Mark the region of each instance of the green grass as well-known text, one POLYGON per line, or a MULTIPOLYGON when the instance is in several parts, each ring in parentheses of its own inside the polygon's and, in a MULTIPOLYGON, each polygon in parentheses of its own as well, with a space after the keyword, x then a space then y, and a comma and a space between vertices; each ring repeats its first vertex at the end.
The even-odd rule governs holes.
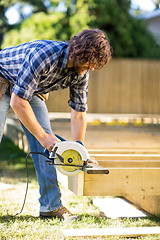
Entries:
MULTIPOLYGON (((39 213, 39 206, 38 199, 39 195, 38 190, 38 186, 34 169, 31 159, 29 159, 29 177, 30 175, 29 188, 26 203, 23 211, 20 215, 12 216, 16 213, 20 211, 23 202, 25 191, 26 183, 25 160, 26 154, 15 146, 8 139, 4 138, 0 147, 0 182, 11 184, 14 186, 10 189, 4 190, 0 192, 0 240, 18 239, 37 240, 41 239, 45 240, 56 239, 63 239, 61 231, 63 229, 78 228, 97 228, 120 227, 143 227, 160 226, 160 219, 155 217, 139 218, 140 219, 126 218, 112 219, 104 217, 100 210, 92 204, 92 197, 77 197, 70 191, 60 185, 63 204, 73 213, 79 215, 80 219, 76 222, 70 223, 64 222, 58 219, 48 220, 41 219, 38 217, 39 213)), ((155 236, 150 236, 135 238, 134 239, 154 239, 160 240, 160 234, 155 236)), ((109 237, 106 239, 131 239, 133 238, 109 237)), ((105 239, 107 238, 93 238, 85 238, 87 239, 105 239)), ((84 239, 84 238, 65 238, 68 239, 84 239)))

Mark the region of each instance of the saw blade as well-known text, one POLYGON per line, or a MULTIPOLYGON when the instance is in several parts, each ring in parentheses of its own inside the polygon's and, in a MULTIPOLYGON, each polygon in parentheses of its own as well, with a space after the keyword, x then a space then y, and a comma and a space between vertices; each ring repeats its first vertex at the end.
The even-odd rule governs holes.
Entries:
MULTIPOLYGON (((64 162, 61 166, 57 166, 57 169, 62 173, 69 176, 72 175, 76 174, 83 169, 81 168, 83 167, 79 167, 73 166, 72 165, 77 165, 83 166, 84 161, 82 159, 80 153, 73 149, 67 149, 69 150, 65 150, 61 155, 63 157, 64 161, 64 162), (67 165, 66 167, 65 165, 66 163, 67 165), (72 166, 68 166, 69 165, 71 165, 72 166), (64 167, 63 165, 64 164, 64 167)), ((55 160, 56 163, 60 162, 58 161, 60 160, 55 160)))

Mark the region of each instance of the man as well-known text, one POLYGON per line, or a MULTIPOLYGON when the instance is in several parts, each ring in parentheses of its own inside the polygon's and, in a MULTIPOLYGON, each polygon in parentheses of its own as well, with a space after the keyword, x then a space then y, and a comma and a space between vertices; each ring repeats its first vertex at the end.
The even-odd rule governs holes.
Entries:
MULTIPOLYGON (((108 62, 111 57, 110 45, 107 36, 100 29, 83 30, 79 35, 75 35, 69 42, 64 42, 44 40, 35 41, 4 49, 0 53, 0 141, 2 138, 6 116, 11 105, 21 123, 28 140, 31 151, 38 152, 42 152, 46 148, 51 151, 56 142, 59 141, 53 133, 51 128, 47 109, 43 98, 48 92, 69 87, 70 91, 70 99, 68 103, 71 108, 71 129, 73 141, 78 141, 84 142, 86 127, 87 96, 88 88, 89 70, 100 69, 108 62)), ((72 215, 62 204, 61 199, 61 195, 57 181, 56 168, 53 166, 48 165, 43 157, 38 155, 32 156, 40 189, 40 217, 58 217, 65 220, 70 220, 77 219, 77 216, 72 215)))

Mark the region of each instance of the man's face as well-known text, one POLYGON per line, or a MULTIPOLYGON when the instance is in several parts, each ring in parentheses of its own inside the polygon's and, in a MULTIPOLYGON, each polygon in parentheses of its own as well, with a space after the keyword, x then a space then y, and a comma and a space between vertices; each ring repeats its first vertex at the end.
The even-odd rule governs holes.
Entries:
POLYGON ((93 71, 94 69, 94 67, 86 63, 85 64, 81 64, 76 61, 73 62, 73 67, 77 73, 82 74, 86 71, 89 70, 93 71))

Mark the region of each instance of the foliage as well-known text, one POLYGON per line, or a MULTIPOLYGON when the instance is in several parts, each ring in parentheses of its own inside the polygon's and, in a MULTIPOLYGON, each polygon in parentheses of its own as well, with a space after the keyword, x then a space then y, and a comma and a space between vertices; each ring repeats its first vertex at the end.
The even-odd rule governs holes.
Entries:
POLYGON ((24 20, 21 25, 17 27, 5 34, 5 36, 2 47, 3 48, 11 46, 38 39, 62 40, 69 40, 71 36, 84 29, 88 27, 87 23, 89 22, 88 9, 88 4, 83 0, 77 0, 75 4, 71 4, 71 1, 66 1, 64 7, 66 12, 58 11, 56 9, 58 5, 59 1, 57 0, 56 3, 54 2, 53 9, 47 13, 43 12, 39 12, 34 14, 28 19, 24 20))
MULTIPOLYGON (((113 56, 116 57, 145 58, 160 58, 160 46, 156 45, 155 41, 152 35, 149 33, 143 20, 138 19, 132 16, 130 13, 131 0, 79 0, 50 0, 50 5, 46 6, 43 0, 19 0, 22 4, 28 3, 34 6, 33 13, 31 17, 22 21, 22 23, 16 26, 10 31, 6 32, 2 47, 3 48, 10 46, 16 45, 21 43, 38 39, 63 40, 68 40, 75 34, 86 28, 99 28, 105 31, 109 37, 113 51, 113 56)), ((14 0, 12 0, 13 4, 14 0)))
POLYGON ((14 29, 5 35, 4 41, 2 47, 3 48, 12 46, 17 45, 22 43, 39 39, 53 39, 57 40, 56 33, 57 30, 60 24, 58 23, 61 19, 63 15, 63 13, 59 13, 55 15, 51 14, 46 14, 42 12, 40 12, 33 15, 33 16, 26 20, 20 25, 18 29, 14 29))
POLYGON ((148 31, 144 22, 130 15, 130 8, 131 0, 111 0, 113 1, 94 0, 94 4, 90 10, 91 14, 95 16, 94 20, 90 24, 91 27, 97 27, 105 31, 108 35, 110 40, 113 47, 113 52, 115 57, 135 57, 133 58, 141 57, 145 58, 160 57, 160 47, 157 46, 152 36, 148 31), (101 2, 101 4, 97 3, 101 2))
POLYGON ((25 18, 25 17, 22 12, 23 7, 27 4, 33 6, 33 13, 40 12, 40 11, 47 12, 47 7, 45 5, 45 1, 43 0, 8 0, 1 0, 0 3, 0 45, 1 45, 3 40, 4 34, 16 26, 10 26, 8 22, 5 14, 8 9, 16 4, 20 4, 19 11, 21 12, 19 12, 22 22, 25 18))
POLYGON ((160 0, 153 0, 152 1, 155 5, 157 10, 159 8, 160 4, 160 0))
POLYGON ((11 164, 15 163, 15 158, 19 164, 20 161, 21 163, 21 159, 25 157, 25 153, 21 150, 20 151, 19 147, 14 145, 12 141, 5 137, 4 136, 0 145, 0 154, 1 152, 0 157, 1 155, 0 160, 0 164, 2 164, 2 162, 6 161, 7 158, 7 163, 4 164, 8 164, 6 165, 13 163, 11 164))

